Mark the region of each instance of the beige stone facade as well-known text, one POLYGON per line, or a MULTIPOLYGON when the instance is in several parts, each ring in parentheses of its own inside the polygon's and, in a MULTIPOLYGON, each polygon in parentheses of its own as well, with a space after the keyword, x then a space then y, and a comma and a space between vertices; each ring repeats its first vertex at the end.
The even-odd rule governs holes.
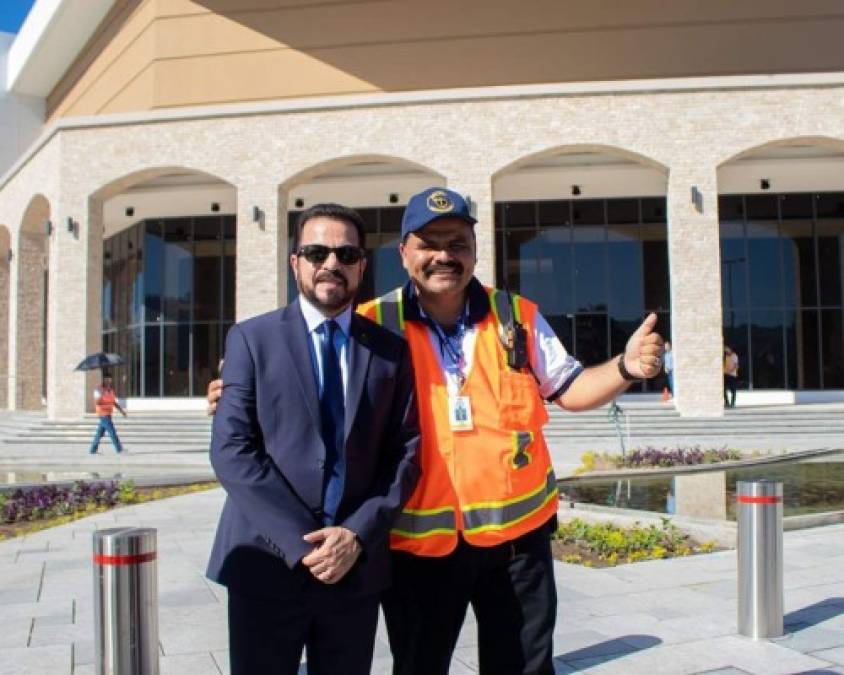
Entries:
POLYGON ((0 185, 0 223, 10 231, 13 256, 1 281, 8 290, 8 403, 13 406, 32 407, 40 375, 39 303, 43 300, 38 261, 49 258, 46 405, 51 418, 76 418, 86 410, 86 392, 93 383, 72 369, 84 353, 101 349, 102 202, 128 187, 176 168, 205 172, 234 186, 237 194, 237 257, 236 308, 238 320, 277 307, 286 296, 287 194, 298 183, 359 158, 379 157, 424 168, 471 197, 478 207, 479 278, 494 283, 493 209, 496 179, 543 153, 596 151, 639 161, 664 173, 668 208, 672 324, 676 366, 676 403, 683 415, 716 416, 722 413, 721 341, 722 321, 717 200, 720 165, 752 149, 787 141, 841 148, 844 143, 844 86, 579 94, 506 92, 497 97, 395 101, 372 100, 263 108, 194 109, 170 116, 65 121, 0 185), (703 196, 701 212, 689 197, 694 186, 703 196), (54 224, 48 242, 43 224, 48 218, 54 224), (261 222, 252 220, 255 205, 265 214, 261 222))

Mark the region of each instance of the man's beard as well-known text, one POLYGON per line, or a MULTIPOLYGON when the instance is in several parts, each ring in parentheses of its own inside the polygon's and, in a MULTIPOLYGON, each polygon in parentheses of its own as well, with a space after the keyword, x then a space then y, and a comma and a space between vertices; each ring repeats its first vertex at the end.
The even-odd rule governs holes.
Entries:
POLYGON ((297 285, 300 293, 315 307, 326 313, 331 313, 341 309, 350 304, 354 296, 354 292, 349 290, 349 286, 348 279, 340 273, 330 272, 321 272, 314 279, 314 285, 306 289, 301 281, 297 280, 297 285), (329 279, 329 278, 337 280, 340 284, 334 291, 327 295, 327 299, 323 300, 317 296, 316 289, 321 280, 329 279))

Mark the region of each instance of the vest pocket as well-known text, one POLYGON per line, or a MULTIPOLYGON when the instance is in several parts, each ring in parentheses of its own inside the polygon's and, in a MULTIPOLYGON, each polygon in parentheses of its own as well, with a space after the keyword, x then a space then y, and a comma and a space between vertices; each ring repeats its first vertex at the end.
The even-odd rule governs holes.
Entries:
POLYGON ((536 382, 532 375, 518 372, 505 371, 501 373, 500 385, 499 422, 501 428, 511 430, 539 429, 548 419, 536 382))

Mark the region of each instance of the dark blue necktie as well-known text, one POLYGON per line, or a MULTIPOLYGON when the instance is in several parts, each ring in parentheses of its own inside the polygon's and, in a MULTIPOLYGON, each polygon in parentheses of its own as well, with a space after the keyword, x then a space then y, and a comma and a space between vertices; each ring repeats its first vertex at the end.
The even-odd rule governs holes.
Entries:
POLYGON ((337 352, 334 345, 334 339, 339 326, 334 320, 326 320, 320 328, 321 340, 322 381, 323 386, 320 401, 320 409, 322 424, 322 436, 326 451, 323 485, 323 503, 324 521, 326 525, 333 525, 342 495, 345 475, 345 463, 343 449, 344 425, 344 398, 341 369, 337 352))

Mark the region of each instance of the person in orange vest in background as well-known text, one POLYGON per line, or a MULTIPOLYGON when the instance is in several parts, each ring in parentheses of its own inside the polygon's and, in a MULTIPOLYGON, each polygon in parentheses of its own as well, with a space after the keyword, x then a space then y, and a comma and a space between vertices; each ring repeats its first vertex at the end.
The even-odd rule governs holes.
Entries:
MULTIPOLYGON (((420 482, 391 529, 394 581, 382 600, 396 675, 446 675, 468 607, 472 606, 478 625, 479 672, 483 675, 554 674, 552 635, 557 611, 550 538, 557 526, 558 490, 542 427, 548 419, 544 401, 552 401, 568 411, 583 411, 605 404, 626 390, 632 381, 656 376, 662 371, 662 339, 654 330, 657 315, 650 314, 627 342, 625 351, 602 364, 584 369, 565 349, 534 303, 508 292, 483 286, 474 276, 476 260, 475 220, 464 197, 446 188, 430 188, 411 197, 403 217, 399 254, 410 278, 405 286, 358 307, 359 312, 405 337, 410 345, 422 433, 420 482)), ((220 381, 209 384, 208 397, 211 408, 222 392, 220 381)))
POLYGON ((116 393, 113 388, 112 379, 109 375, 104 375, 100 387, 94 389, 95 410, 99 420, 97 428, 89 452, 91 454, 97 454, 99 443, 103 435, 107 432, 117 453, 124 451, 118 437, 112 421, 113 408, 117 408, 124 417, 128 414, 119 404, 116 393))

